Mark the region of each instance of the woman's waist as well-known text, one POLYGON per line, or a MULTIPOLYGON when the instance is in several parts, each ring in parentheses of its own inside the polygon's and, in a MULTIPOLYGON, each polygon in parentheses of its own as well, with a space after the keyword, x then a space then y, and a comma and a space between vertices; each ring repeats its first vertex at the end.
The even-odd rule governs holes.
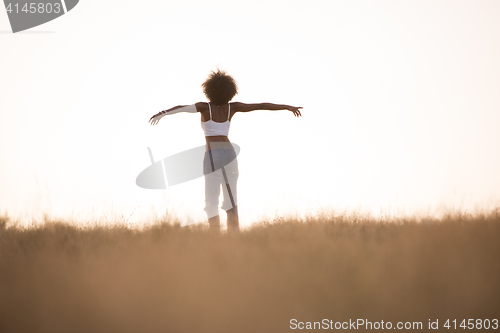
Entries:
POLYGON ((229 143, 230 145, 230 142, 228 138, 228 136, 222 135, 219 135, 215 136, 205 136, 205 137, 207 144, 209 144, 217 142, 229 143))
POLYGON ((206 142, 207 140, 206 146, 206 150, 223 149, 229 149, 234 150, 233 146, 227 137, 218 137, 220 138, 214 137, 206 137, 206 142))

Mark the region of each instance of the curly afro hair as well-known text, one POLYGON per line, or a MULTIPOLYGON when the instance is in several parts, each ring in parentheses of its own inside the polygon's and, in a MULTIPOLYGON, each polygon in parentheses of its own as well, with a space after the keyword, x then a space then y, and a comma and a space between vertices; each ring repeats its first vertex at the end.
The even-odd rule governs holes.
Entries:
POLYGON ((222 105, 228 103, 238 92, 238 88, 236 83, 232 76, 229 75, 225 72, 218 69, 216 71, 212 71, 208 78, 202 85, 204 93, 210 102, 216 105, 222 105))

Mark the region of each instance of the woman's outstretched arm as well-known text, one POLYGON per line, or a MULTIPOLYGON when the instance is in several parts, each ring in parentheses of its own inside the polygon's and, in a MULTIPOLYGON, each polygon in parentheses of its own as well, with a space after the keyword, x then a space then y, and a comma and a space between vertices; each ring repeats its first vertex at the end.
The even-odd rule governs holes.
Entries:
POLYGON ((189 112, 193 113, 197 112, 197 109, 195 104, 191 105, 182 105, 176 106, 167 110, 161 111, 150 118, 149 123, 151 123, 151 125, 156 125, 161 119, 163 117, 166 115, 174 114, 180 112, 189 112))
POLYGON ((279 110, 287 110, 292 111, 295 116, 298 117, 302 115, 299 109, 302 109, 302 107, 296 107, 288 105, 275 104, 271 103, 264 103, 248 104, 237 102, 231 104, 234 112, 247 112, 257 110, 272 110, 270 111, 279 110))

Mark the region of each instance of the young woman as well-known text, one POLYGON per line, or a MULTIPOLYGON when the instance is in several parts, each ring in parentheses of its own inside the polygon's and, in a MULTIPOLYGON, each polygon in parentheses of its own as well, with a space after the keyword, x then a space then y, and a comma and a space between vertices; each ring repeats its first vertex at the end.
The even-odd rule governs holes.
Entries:
POLYGON ((247 112, 257 110, 289 110, 297 117, 301 116, 300 109, 303 107, 298 107, 268 103, 248 104, 237 102, 229 103, 238 91, 237 85, 234 79, 223 71, 219 70, 211 72, 208 78, 202 85, 203 91, 209 102, 201 102, 191 105, 180 105, 158 113, 149 120, 152 125, 156 125, 162 117, 180 112, 201 113, 201 126, 204 131, 206 140, 206 150, 204 161, 203 172, 205 176, 205 210, 207 214, 210 228, 220 230, 220 222, 218 206, 221 185, 222 185, 224 201, 221 208, 227 212, 227 224, 228 232, 239 231, 239 222, 237 204, 237 179, 239 174, 236 153, 228 138, 229 129, 231 120, 237 112, 247 112))

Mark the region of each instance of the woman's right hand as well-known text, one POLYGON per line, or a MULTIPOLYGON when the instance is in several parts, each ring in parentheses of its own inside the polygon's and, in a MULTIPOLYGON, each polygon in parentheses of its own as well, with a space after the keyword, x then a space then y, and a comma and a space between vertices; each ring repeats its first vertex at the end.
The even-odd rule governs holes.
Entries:
POLYGON ((288 110, 293 112, 293 114, 297 117, 301 116, 301 113, 299 109, 301 109, 304 107, 298 107, 288 106, 287 108, 288 110))

